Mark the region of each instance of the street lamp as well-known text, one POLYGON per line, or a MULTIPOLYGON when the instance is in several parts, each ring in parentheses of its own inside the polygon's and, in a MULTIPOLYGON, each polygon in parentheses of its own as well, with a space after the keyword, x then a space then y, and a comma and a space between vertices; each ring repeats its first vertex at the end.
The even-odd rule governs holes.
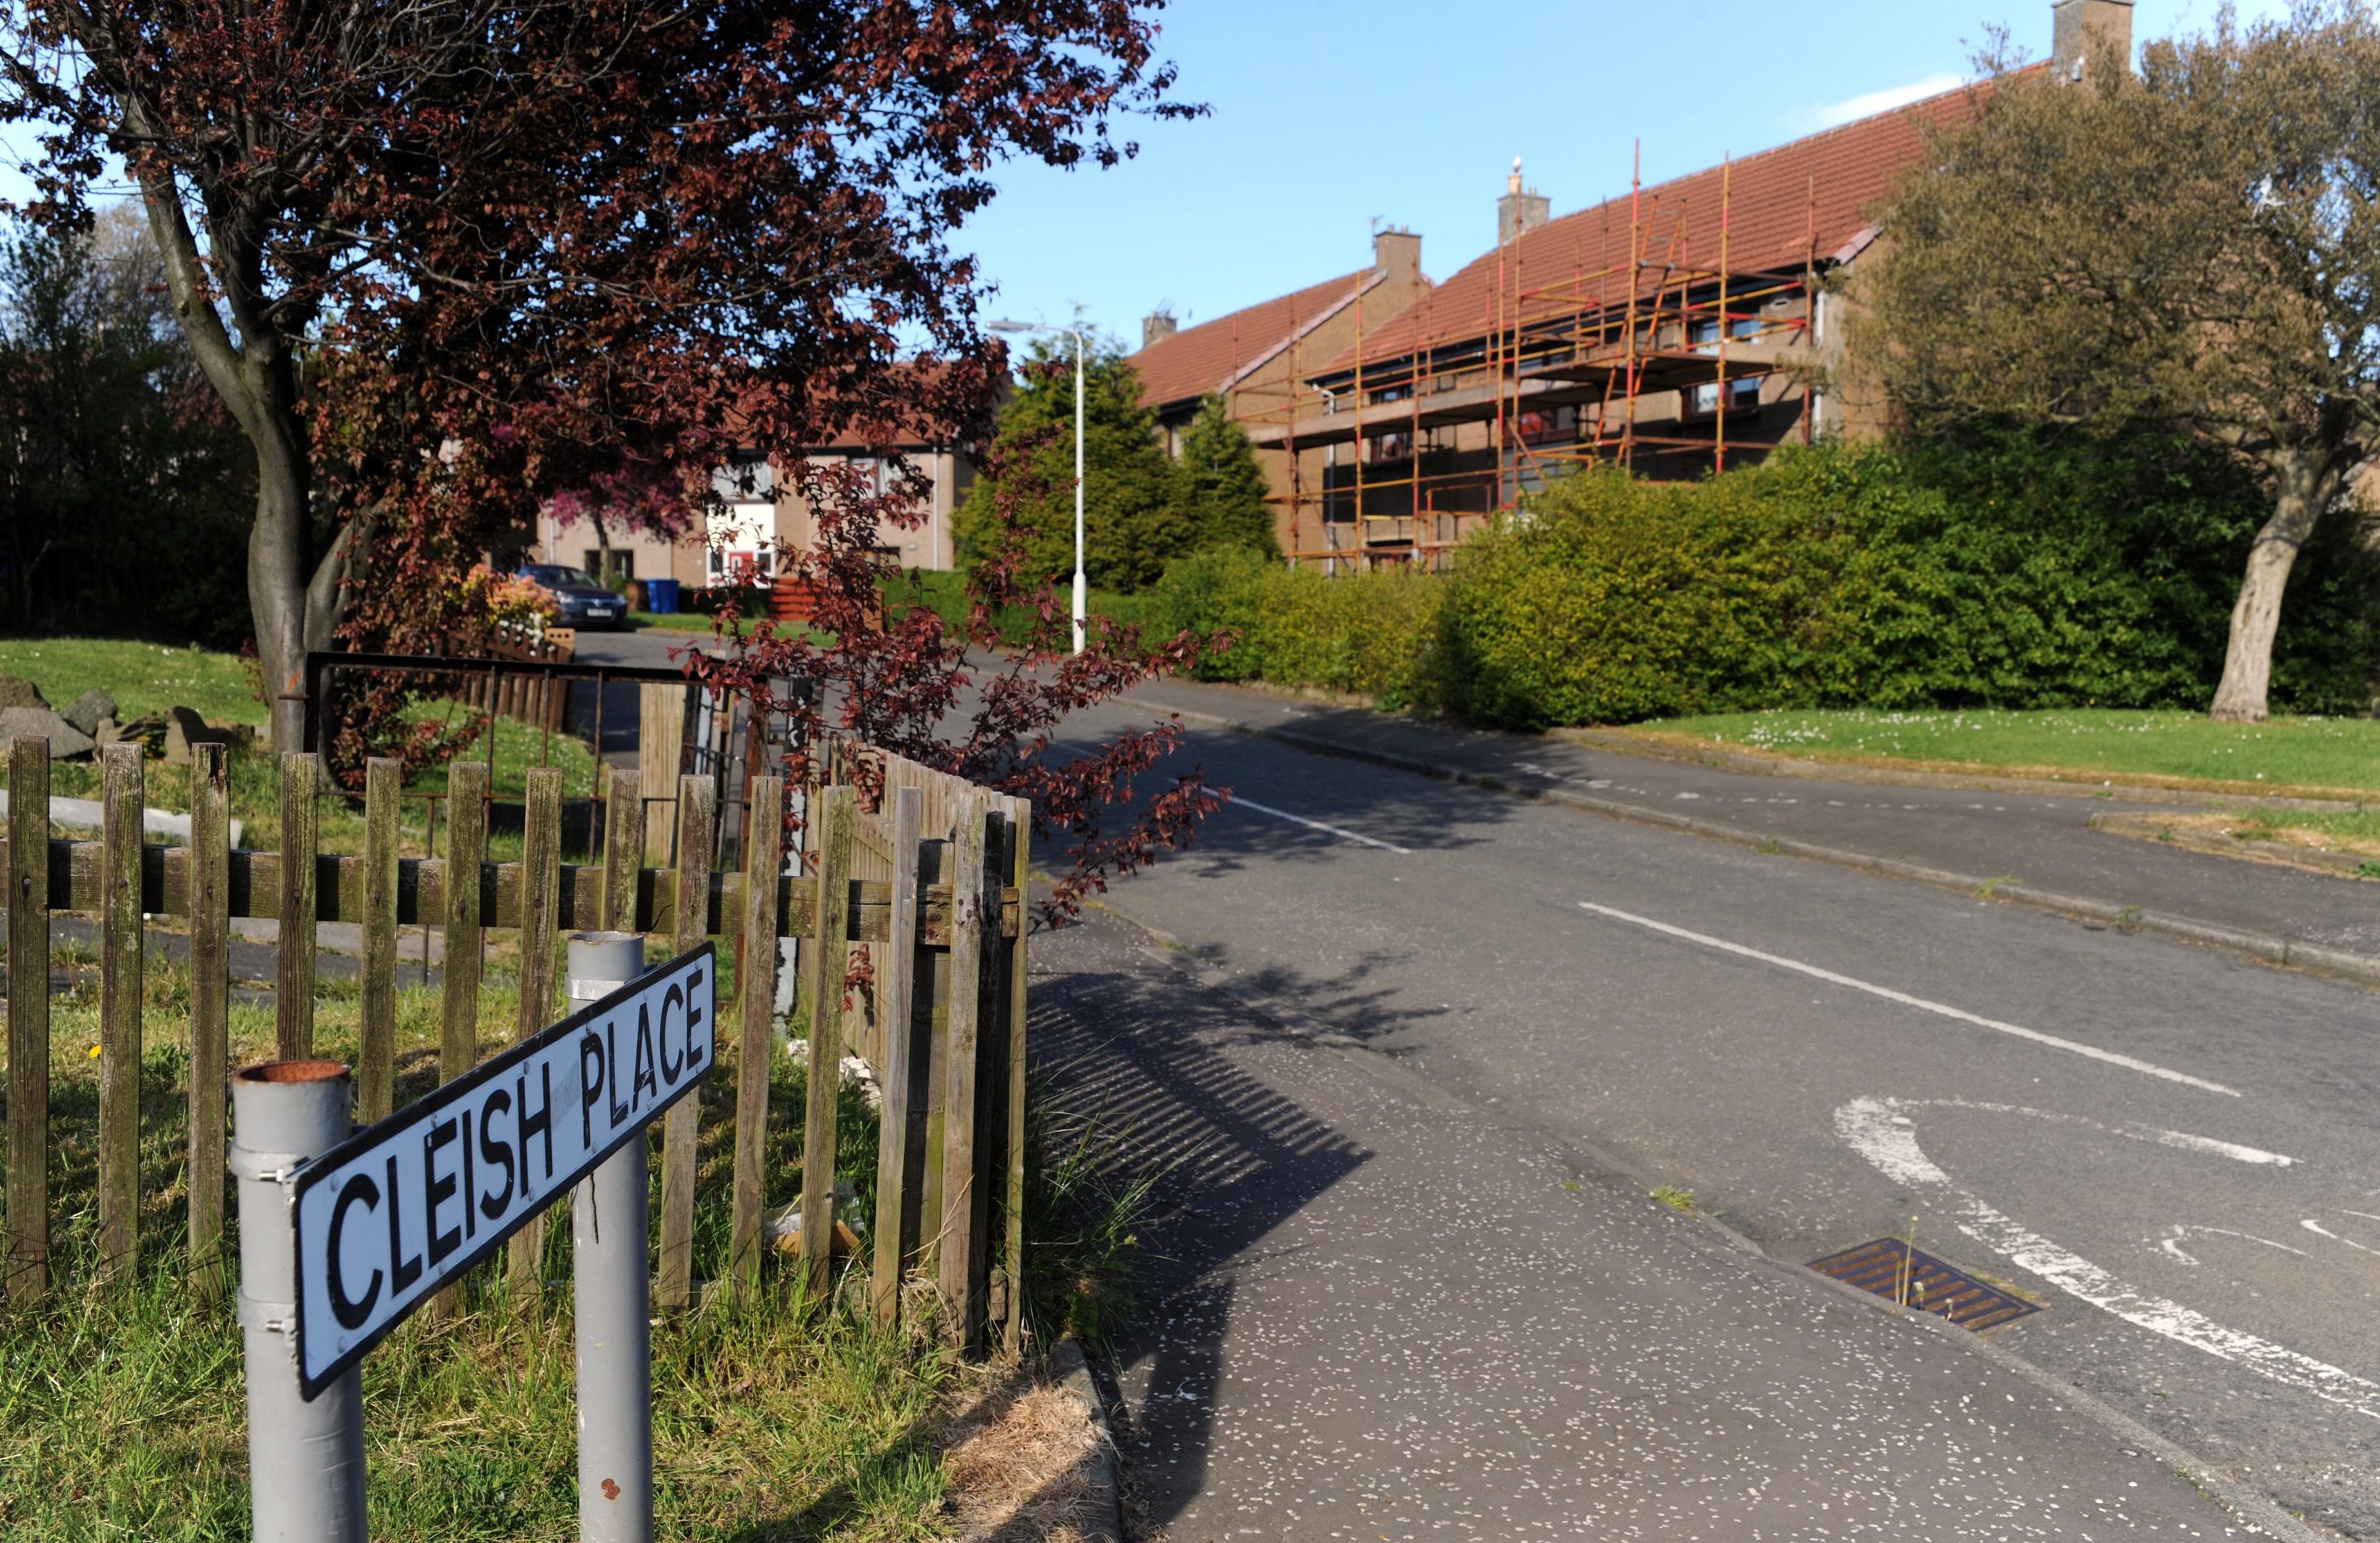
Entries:
POLYGON ((1085 338, 1080 329, 1014 321, 996 321, 987 323, 990 331, 1004 334, 1063 334, 1074 338, 1075 348, 1075 563, 1072 601, 1072 651, 1078 656, 1085 651, 1087 589, 1084 563, 1085 542, 1084 498, 1084 375, 1085 338))

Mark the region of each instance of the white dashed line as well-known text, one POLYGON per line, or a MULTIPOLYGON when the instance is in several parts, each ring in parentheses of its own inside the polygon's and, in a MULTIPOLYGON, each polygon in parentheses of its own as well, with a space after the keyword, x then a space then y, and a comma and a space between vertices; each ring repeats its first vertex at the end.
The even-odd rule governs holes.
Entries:
POLYGON ((2238 1089, 2148 1062, 1999 1020, 1996 1020, 1814 966, 1597 904, 1579 901, 1582 909, 1704 946, 1789 970, 1944 1017, 2210 1092, 2236 1098, 2242 1096, 2238 1089))
POLYGON ((1241 808, 1398 855, 1414 855, 1408 849, 1331 824, 1298 816, 1235 795, 1231 798, 1229 807, 1241 808))

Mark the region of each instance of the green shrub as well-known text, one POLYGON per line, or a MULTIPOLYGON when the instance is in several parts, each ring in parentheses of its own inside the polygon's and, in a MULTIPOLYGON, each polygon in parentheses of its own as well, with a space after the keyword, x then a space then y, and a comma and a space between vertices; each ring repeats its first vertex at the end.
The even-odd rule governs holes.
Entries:
POLYGON ((1229 635, 1229 645, 1203 660, 1196 671, 1201 678, 1230 681, 1256 680, 1369 695, 1389 710, 1436 706, 1433 662, 1444 580, 1390 569, 1330 578, 1311 569, 1293 569, 1245 551, 1214 551, 1177 560, 1158 585, 1143 615, 1148 637, 1169 637, 1182 630, 1229 635))
MULTIPOLYGON (((1696 484, 1651 484, 1608 470, 1566 479, 1462 550, 1441 618, 1438 691, 1449 709, 1483 722, 1529 727, 1779 707, 2203 707, 2219 673, 2231 597, 2263 501, 2240 471, 2172 442, 2139 440, 2117 447, 2013 431, 1957 443, 1788 450, 1766 464, 1696 484)), ((2275 700, 2301 711, 2359 711, 2367 699, 2369 564, 2341 523, 2303 556, 2287 601, 2275 700)))

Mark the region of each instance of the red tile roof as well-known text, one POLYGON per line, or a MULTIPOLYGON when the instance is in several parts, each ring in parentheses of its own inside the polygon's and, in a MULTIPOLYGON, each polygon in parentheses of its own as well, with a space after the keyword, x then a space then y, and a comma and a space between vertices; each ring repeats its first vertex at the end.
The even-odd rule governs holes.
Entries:
MULTIPOLYGON (((1922 151, 1922 128, 1955 122, 1972 111, 1973 92, 1961 89, 1734 162, 1728 199, 1728 269, 1736 273, 1798 272, 1809 261, 1847 261, 1875 235, 1868 211, 1922 151)), ((1402 315, 1363 340, 1365 362, 1402 358, 1421 346, 1438 346, 1480 337, 1494 330, 1500 299, 1506 325, 1574 307, 1578 300, 1623 303, 1631 232, 1631 198, 1624 195, 1535 227, 1509 248, 1488 252, 1449 278, 1402 315), (1516 318, 1512 296, 1522 295, 1516 318)), ((1714 167, 1643 189, 1639 200, 1646 261, 1715 272, 1720 265, 1722 168, 1714 167)), ((1317 375, 1354 367, 1353 347, 1317 375)))
POLYGON ((1269 358, 1302 332, 1329 318, 1354 300, 1359 282, 1367 289, 1386 277, 1379 269, 1369 269, 1321 283, 1158 339, 1130 357, 1143 384, 1143 400, 1152 408, 1222 391, 1250 369, 1269 358))

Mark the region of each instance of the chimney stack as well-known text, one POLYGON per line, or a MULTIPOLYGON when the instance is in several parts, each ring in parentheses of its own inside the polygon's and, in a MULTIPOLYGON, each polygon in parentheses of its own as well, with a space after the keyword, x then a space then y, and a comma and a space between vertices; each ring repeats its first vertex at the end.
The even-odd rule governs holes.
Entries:
POLYGON ((1508 181, 1508 191, 1499 201, 1499 246, 1508 244, 1524 233, 1547 223, 1549 215, 1549 200, 1533 189, 1524 190, 1521 157, 1515 156, 1508 181))
POLYGON ((1421 237, 1408 230, 1393 226, 1376 232, 1373 241, 1376 269, 1386 273, 1389 282, 1411 284, 1419 282, 1421 237))
POLYGON ((2054 0, 2053 71, 2056 79, 2070 83, 2087 79, 2112 80, 2130 71, 2131 66, 2134 0, 2054 0))
POLYGON ((1161 308, 1144 317, 1142 347, 1147 347, 1158 341, 1174 334, 1178 330, 1177 320, 1169 309, 1161 308))

